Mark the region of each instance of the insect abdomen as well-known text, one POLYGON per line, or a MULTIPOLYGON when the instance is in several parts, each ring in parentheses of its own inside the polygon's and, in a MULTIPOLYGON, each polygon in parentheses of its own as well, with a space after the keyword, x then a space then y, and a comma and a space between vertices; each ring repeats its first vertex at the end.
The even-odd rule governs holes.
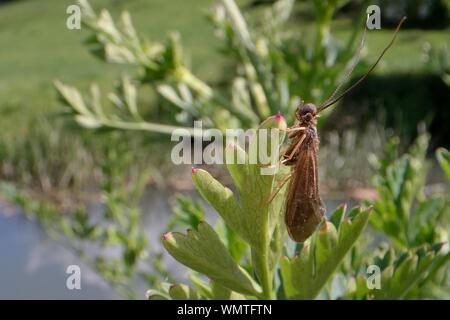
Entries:
POLYGON ((286 210, 285 221, 289 235, 295 242, 303 242, 310 237, 324 217, 325 209, 320 198, 310 198, 303 197, 293 200, 296 202, 291 205, 291 208, 286 210))

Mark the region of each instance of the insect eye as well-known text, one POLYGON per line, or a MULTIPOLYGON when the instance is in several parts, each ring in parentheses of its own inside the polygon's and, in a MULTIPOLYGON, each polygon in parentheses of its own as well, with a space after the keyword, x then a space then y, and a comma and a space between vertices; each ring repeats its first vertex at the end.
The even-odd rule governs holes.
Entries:
POLYGON ((314 104, 308 103, 301 107, 300 112, 299 112, 301 116, 305 116, 306 114, 311 113, 313 115, 315 115, 317 111, 317 109, 314 104))

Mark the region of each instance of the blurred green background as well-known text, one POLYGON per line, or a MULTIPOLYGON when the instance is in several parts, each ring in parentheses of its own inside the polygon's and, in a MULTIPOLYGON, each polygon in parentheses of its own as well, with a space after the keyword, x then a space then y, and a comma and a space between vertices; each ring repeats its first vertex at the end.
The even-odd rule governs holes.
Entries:
MULTIPOLYGON (((66 180, 78 180, 81 187, 84 177, 89 178, 95 161, 92 157, 102 146, 101 138, 77 129, 75 133, 67 128, 72 123, 58 117, 63 110, 53 85, 55 78, 70 84, 86 92, 91 82, 97 82, 103 92, 112 89, 122 71, 133 71, 128 65, 108 64, 93 57, 83 44, 89 34, 84 30, 68 30, 65 26, 67 16, 66 9, 73 1, 60 0, 24 1, 2 1, 0 8, 0 138, 0 161, 3 153, 2 176, 23 185, 39 189, 50 189, 71 164, 82 161, 84 165, 74 166, 72 178, 66 180)), ((415 137, 418 123, 424 120, 432 134, 431 147, 448 146, 450 140, 448 103, 450 92, 447 79, 449 70, 448 51, 450 40, 446 10, 428 10, 423 21, 414 16, 425 2, 445 7, 447 1, 401 1, 403 7, 396 1, 381 2, 387 9, 382 9, 383 27, 368 34, 363 65, 368 67, 377 57, 392 35, 392 27, 403 13, 410 13, 411 17, 396 42, 369 80, 343 101, 323 128, 323 137, 328 132, 351 130, 366 131, 370 121, 401 136, 405 146, 415 137), (440 21, 437 28, 429 25, 430 21, 440 21)), ((115 18, 124 10, 129 11, 137 30, 150 39, 162 42, 172 30, 180 33, 188 63, 195 74, 201 79, 220 88, 231 81, 230 68, 234 62, 220 53, 222 45, 214 34, 214 29, 206 16, 213 2, 209 0, 184 1, 144 0, 96 0, 91 2, 94 9, 108 8, 115 18)), ((331 26, 332 34, 339 40, 344 41, 349 38, 355 26, 355 20, 366 3, 360 1, 351 1, 336 13, 331 26)), ((300 36, 309 38, 314 26, 314 16, 308 1, 297 1, 289 24, 290 32, 301 31, 300 36)), ((264 22, 261 13, 274 1, 253 1, 237 1, 256 28, 264 22)), ((158 110, 160 101, 143 85, 139 90, 140 107, 144 110, 158 110)), ((65 182, 59 189, 71 183, 65 182)), ((134 140, 141 138, 129 137, 134 140)))
MULTIPOLYGON (((0 7, 0 41, 1 45, 0 58, 0 91, 1 129, 3 134, 19 134, 28 127, 29 121, 46 113, 60 111, 52 83, 53 79, 60 79, 86 89, 91 81, 96 81, 104 88, 109 88, 123 67, 101 63, 91 56, 81 44, 87 35, 81 30, 68 30, 65 26, 67 15, 63 14, 72 1, 60 0, 43 0, 41 1, 8 1, 0 7)), ((184 1, 144 0, 93 0, 92 5, 97 8, 107 7, 114 15, 125 9, 131 13, 136 29, 153 39, 162 41, 170 31, 178 30, 181 34, 184 46, 189 49, 193 69, 203 79, 210 81, 218 81, 223 78, 224 61, 216 50, 220 43, 214 36, 212 27, 205 18, 206 10, 213 3, 209 0, 184 1)), ((430 45, 434 48, 450 44, 449 29, 426 30, 418 29, 404 29, 398 41, 385 58, 383 63, 376 71, 377 75, 396 77, 400 74, 408 74, 403 81, 424 75, 423 84, 429 83, 425 75, 436 74, 435 70, 428 69, 424 62, 423 47, 430 45)), ((367 41, 368 47, 367 62, 374 61, 391 36, 392 29, 383 29, 369 34, 367 41)), ((349 34, 353 21, 351 16, 341 14, 333 22, 333 30, 337 37, 344 39, 349 34)), ((297 18, 312 24, 311 18, 302 8, 305 4, 300 2, 297 11, 297 18)), ((432 109, 436 106, 424 105, 422 109, 432 109)), ((357 90, 362 96, 367 93, 363 90, 357 90)), ((444 100, 442 104, 443 108, 449 102, 444 100)), ((248 5, 249 1, 239 1, 248 5)), ((392 86, 401 86, 403 83, 399 83, 392 86)), ((247 7, 247 11, 259 9, 251 9, 247 7)), ((421 87, 414 84, 415 89, 421 87)), ((412 83, 405 83, 406 87, 412 83)))
MULTIPOLYGON (((135 236, 120 240, 126 257, 109 265, 103 260, 93 268, 111 283, 134 279, 141 253, 147 249, 144 239, 149 234, 158 236, 164 228, 153 220, 151 232, 137 232, 143 220, 140 211, 146 216, 168 219, 175 196, 173 190, 193 191, 189 166, 174 166, 169 162, 170 136, 149 132, 119 131, 106 126, 95 130, 80 127, 75 122, 68 103, 61 100, 54 85, 55 79, 76 88, 86 97, 92 82, 99 83, 103 103, 107 101, 105 93, 116 89, 122 73, 127 72, 137 86, 139 110, 146 122, 188 125, 196 117, 189 115, 178 121, 179 110, 154 89, 159 84, 178 85, 170 73, 161 81, 142 79, 136 67, 126 64, 108 63, 91 54, 92 45, 86 43, 92 31, 84 25, 80 31, 66 29, 67 7, 76 2, 65 0, 0 0, 0 182, 9 182, 3 194, 29 214, 33 213, 44 228, 61 228, 89 241, 96 238, 97 226, 91 228, 87 203, 97 205, 95 213, 106 212, 103 218, 114 226, 124 227, 126 236, 136 230, 135 236), (169 187, 171 192, 144 192, 148 184, 169 187), (71 223, 57 225, 62 212, 66 213, 71 223)), ((321 192, 327 201, 350 201, 373 198, 375 192, 370 180, 376 172, 367 163, 371 153, 381 158, 404 152, 419 134, 430 131, 431 139, 428 155, 433 168, 427 180, 430 190, 442 191, 443 177, 432 154, 437 147, 450 147, 450 52, 449 0, 393 1, 372 1, 382 7, 382 29, 368 32, 361 62, 350 81, 354 81, 367 70, 390 40, 397 22, 405 14, 409 17, 395 43, 370 77, 322 118, 320 123, 321 149, 319 153, 321 192), (385 143, 394 136, 398 138, 389 150, 385 150, 385 143)), ((214 0, 90 0, 96 12, 106 7, 117 23, 122 10, 129 11, 136 29, 143 37, 167 45, 168 34, 176 30, 181 36, 184 62, 190 71, 215 91, 229 98, 233 81, 238 76, 244 79, 243 64, 217 34, 217 30, 207 17, 214 0)), ((282 78, 282 72, 273 76, 270 72, 302 69, 300 64, 314 60, 316 53, 320 70, 302 70, 297 74, 320 78, 312 86, 319 84, 334 86, 342 61, 323 69, 323 51, 319 54, 301 46, 314 42, 319 23, 311 1, 297 0, 285 28, 268 35, 265 12, 277 1, 269 0, 236 0, 256 37, 271 38, 278 46, 263 64, 276 64, 280 52, 294 53, 291 61, 282 61, 283 67, 270 69, 268 78, 282 78), (276 42, 285 35, 292 43, 276 42)), ((345 3, 333 14, 330 29, 335 41, 343 44, 357 31, 356 48, 363 30, 358 22, 370 1, 348 1, 328 0, 334 3, 345 3)), ((297 85, 295 76, 290 79, 288 97, 316 97, 313 92, 304 92, 305 84, 297 85)), ((195 209, 188 198, 179 198, 175 212, 192 213, 195 209)), ((158 257, 151 256, 152 267, 162 274, 166 272, 158 257)), ((214 167, 212 173, 226 183, 231 182, 220 168, 214 167)), ((217 111, 230 105, 213 105, 217 111)), ((116 234, 106 229, 107 236, 113 238, 116 234)), ((136 297, 132 292, 120 293, 125 296, 136 297)), ((149 277, 146 281, 152 285, 156 279, 149 277)), ((323 89, 322 95, 330 91, 328 87, 323 89)), ((346 65, 351 56, 342 59, 346 65)), ((159 243, 159 237, 149 241, 159 243)), ((292 120, 293 112, 286 117, 292 120)))

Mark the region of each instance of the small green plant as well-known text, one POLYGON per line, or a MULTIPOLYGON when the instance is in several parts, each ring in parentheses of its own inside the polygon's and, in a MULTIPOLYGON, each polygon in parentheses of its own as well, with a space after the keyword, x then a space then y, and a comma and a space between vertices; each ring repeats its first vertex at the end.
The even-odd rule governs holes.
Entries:
MULTIPOLYGON (((448 196, 440 194, 426 195, 423 191, 426 170, 425 157, 427 138, 422 136, 408 154, 397 159, 394 142, 387 146, 385 159, 371 159, 377 171, 374 183, 380 199, 349 210, 343 205, 334 210, 311 237, 304 244, 296 244, 287 239, 283 218, 284 188, 269 204, 267 200, 286 173, 285 169, 272 176, 260 175, 260 165, 247 162, 250 153, 256 149, 257 139, 247 146, 231 145, 225 151, 226 155, 244 160, 242 164, 228 164, 226 168, 233 180, 233 190, 226 187, 202 169, 193 169, 192 176, 194 185, 202 196, 219 214, 218 222, 213 226, 204 221, 205 211, 200 204, 184 197, 179 197, 172 228, 189 225, 188 233, 168 232, 163 235, 163 245, 172 256, 191 270, 190 285, 164 282, 167 274, 157 254, 153 253, 141 226, 141 216, 137 204, 143 189, 146 174, 139 170, 135 171, 128 184, 124 172, 135 158, 118 146, 111 146, 110 161, 101 167, 105 178, 101 186, 105 202, 101 223, 93 222, 85 207, 70 215, 63 215, 53 206, 43 202, 31 201, 29 197, 12 189, 5 191, 32 216, 37 218, 49 233, 68 243, 125 297, 136 298, 136 278, 144 279, 152 289, 147 293, 150 299, 384 299, 448 297, 448 196), (97 244, 100 248, 119 247, 119 254, 113 258, 100 254, 90 258, 83 249, 88 244, 97 244), (380 288, 369 288, 368 271, 372 265, 380 268, 380 288), (368 222, 383 236, 382 242, 373 242, 373 232, 363 232, 368 222), (143 261, 151 270, 142 270, 143 261)), ((96 84, 92 86, 90 94, 84 96, 75 88, 59 82, 54 82, 62 99, 80 125, 90 128, 111 128, 123 130, 140 130, 169 134, 174 128, 185 126, 189 132, 192 120, 204 120, 207 126, 221 129, 258 127, 263 128, 286 128, 286 123, 279 117, 266 117, 279 111, 286 114, 290 123, 300 98, 321 103, 336 86, 341 74, 351 66, 357 29, 344 47, 331 38, 330 25, 333 14, 345 1, 311 1, 316 22, 312 44, 300 41, 283 32, 293 7, 293 0, 278 0, 266 13, 272 22, 262 27, 251 29, 233 0, 222 0, 213 10, 211 20, 224 41, 227 54, 236 64, 228 90, 216 88, 199 79, 189 67, 184 55, 179 37, 172 34, 165 43, 149 41, 136 32, 127 13, 123 13, 119 23, 115 23, 108 12, 95 13, 86 0, 80 0, 85 24, 93 33, 88 44, 93 53, 107 62, 137 66, 135 76, 123 76, 116 91, 107 96, 111 104, 106 107, 96 84), (163 119, 151 111, 151 121, 147 121, 145 112, 139 106, 139 88, 147 84, 171 106, 163 119)), ((448 151, 438 150, 438 158, 445 172, 449 171, 448 151)))
MULTIPOLYGON (((397 157, 399 141, 396 136, 386 143, 383 158, 378 158, 372 155, 368 158, 376 171, 373 181, 379 197, 373 204, 374 208, 370 223, 373 228, 381 232, 386 242, 379 246, 375 255, 365 265, 376 264, 381 268, 381 282, 385 284, 377 291, 370 292, 361 279, 356 278, 357 294, 350 297, 358 298, 362 292, 369 297, 381 299, 448 299, 450 295, 449 287, 450 271, 449 265, 450 255, 449 251, 450 205, 448 197, 448 185, 443 185, 443 191, 430 193, 425 191, 425 179, 429 171, 430 165, 426 158, 426 153, 430 136, 420 127, 421 133, 407 153, 397 157)), ((449 160, 448 151, 442 148, 437 150, 436 155, 443 171, 447 173, 449 160)))
MULTIPOLYGON (((373 182, 379 196, 372 204, 374 208, 370 223, 373 228, 381 233, 384 239, 382 243, 378 245, 373 256, 361 257, 356 259, 359 263, 351 264, 353 276, 352 285, 356 290, 346 297, 356 299, 366 298, 377 299, 446 299, 450 298, 449 284, 450 270, 449 265, 450 255, 448 246, 450 215, 450 204, 448 200, 448 185, 446 185, 443 192, 435 192, 428 195, 424 190, 425 178, 428 172, 429 164, 425 157, 430 136, 422 131, 421 134, 410 148, 407 153, 399 157, 397 153, 399 140, 395 137, 386 143, 384 156, 380 159, 373 156, 369 158, 376 171, 373 182), (369 290, 367 286, 364 273, 371 264, 380 267, 380 290, 369 290)), ((445 159, 446 150, 440 148, 436 154, 442 168, 445 172, 449 159, 445 159)), ((363 248, 358 248, 360 253, 363 248)))
POLYGON ((31 189, 36 193, 40 192, 48 195, 52 193, 56 199, 56 193, 70 189, 74 192, 80 191, 93 181, 94 162, 98 155, 95 151, 91 152, 97 144, 87 141, 84 135, 79 132, 75 133, 67 129, 64 135, 59 134, 63 127, 59 121, 51 122, 44 117, 37 117, 30 121, 20 136, 3 130, 0 137, 0 177, 5 180, 12 181, 21 187, 31 189))
POLYGON ((101 196, 94 210, 87 204, 78 204, 77 207, 66 210, 48 200, 37 200, 26 192, 21 191, 10 184, 0 183, 1 191, 11 202, 22 207, 28 218, 37 221, 48 235, 78 255, 89 266, 102 277, 120 295, 125 298, 134 299, 142 297, 137 284, 144 282, 149 285, 156 285, 160 278, 168 277, 168 273, 161 263, 161 254, 155 251, 149 242, 146 232, 143 227, 143 220, 142 211, 139 204, 149 177, 149 170, 133 164, 137 156, 129 152, 129 145, 112 140, 112 144, 105 153, 106 157, 100 165, 101 180, 100 189, 95 192, 101 196))
MULTIPOLYGON (((429 171, 430 165, 425 158, 430 136, 422 131, 422 133, 406 154, 397 159, 398 139, 393 138, 386 144, 384 156, 381 160, 372 157, 371 161, 378 173, 374 178, 374 184, 380 197, 374 204, 374 214, 371 220, 371 224, 374 228, 383 232, 397 250, 404 253, 398 259, 404 266, 410 272, 414 269, 423 273, 420 277, 402 280, 407 283, 416 284, 415 288, 408 293, 404 291, 401 297, 408 298, 439 298, 448 299, 450 295, 449 286, 450 269, 448 263, 450 256, 449 250, 450 206, 448 195, 448 184, 444 187, 443 191, 430 194, 425 191, 425 179, 429 171)), ((442 169, 449 179, 448 170, 449 162, 448 151, 442 148, 437 150, 436 155, 442 169)), ((386 252, 384 260, 395 260, 391 252, 386 252)), ((388 299, 392 293, 387 291, 381 295, 388 299)), ((406 278, 408 271, 403 271, 406 278)), ((398 265, 398 261, 393 264, 398 265)))
MULTIPOLYGON (((216 210, 220 217, 216 230, 202 219, 204 212, 198 204, 191 203, 185 198, 180 199, 177 215, 182 224, 190 226, 186 234, 175 232, 164 233, 162 240, 164 247, 174 258, 192 270, 190 277, 193 286, 162 283, 159 287, 148 292, 149 299, 296 299, 335 298, 354 299, 395 299, 436 296, 427 287, 439 287, 442 295, 448 286, 448 234, 439 231, 441 222, 429 220, 429 226, 423 233, 411 231, 405 239, 399 233, 419 227, 416 221, 422 221, 431 212, 435 215, 441 215, 443 211, 448 212, 448 200, 442 195, 434 195, 432 200, 422 203, 409 221, 402 216, 398 205, 395 213, 390 210, 391 198, 397 196, 397 203, 405 205, 412 198, 406 193, 397 194, 401 188, 396 187, 385 190, 381 180, 392 186, 400 179, 414 190, 420 190, 421 185, 413 184, 409 179, 421 179, 426 172, 425 167, 415 166, 409 175, 405 174, 404 159, 417 159, 424 156, 428 137, 423 134, 409 153, 396 160, 388 151, 385 161, 376 162, 385 164, 374 179, 381 196, 372 206, 356 207, 347 212, 346 206, 339 206, 306 243, 294 245, 291 241, 286 241, 286 232, 283 220, 283 190, 271 202, 267 202, 273 188, 285 173, 281 172, 273 176, 260 175, 260 165, 242 164, 228 164, 227 168, 234 182, 234 191, 225 187, 204 170, 194 168, 192 175, 193 182, 200 194, 216 210), (388 241, 376 244, 378 248, 370 251, 360 238, 370 217, 372 224, 389 236, 388 241), (380 288, 371 288, 367 282, 371 265, 380 269, 380 288), (392 234, 389 223, 401 226, 402 230, 392 234), (432 236, 428 235, 430 228, 436 229, 432 236), (380 215, 388 214, 389 218, 380 219, 380 215), (206 276, 210 282, 205 282, 202 276, 206 276), (379 221, 386 222, 379 227, 379 221)), ((251 141, 247 151, 239 146, 232 146, 226 150, 229 156, 247 160, 255 142, 251 141)), ((284 129, 285 123, 274 118, 264 121, 260 128, 272 127, 284 129)), ((445 159, 445 152, 439 151, 439 159, 445 159)), ((448 222, 448 215, 439 218, 448 222)), ((392 143, 386 146, 393 150, 392 143)))
POLYGON ((136 72, 133 77, 123 76, 118 90, 107 95, 112 107, 102 104, 101 94, 97 86, 93 85, 89 95, 84 96, 75 88, 56 80, 55 85, 65 105, 69 107, 79 125, 91 128, 103 127, 132 130, 141 130, 169 134, 177 127, 183 127, 190 132, 192 120, 203 120, 206 126, 224 130, 230 128, 254 128, 271 114, 281 112, 287 116, 289 121, 293 120, 294 111, 301 99, 318 103, 323 102, 337 86, 341 77, 354 62, 355 43, 360 29, 356 28, 346 43, 342 45, 331 36, 331 23, 333 15, 346 1, 311 1, 311 7, 316 21, 314 32, 303 31, 314 35, 312 39, 308 37, 297 38, 298 31, 286 32, 295 0, 279 0, 265 11, 264 19, 271 23, 249 27, 240 10, 233 0, 221 0, 211 9, 210 20, 224 44, 222 51, 234 66, 225 90, 211 86, 197 77, 194 71, 190 69, 178 34, 171 34, 165 43, 152 41, 140 35, 135 29, 128 13, 123 12, 117 24, 106 9, 97 14, 86 0, 79 0, 84 25, 93 32, 87 43, 92 53, 106 62, 136 66, 136 72), (163 100, 159 101, 168 107, 166 111, 167 118, 162 119, 151 109, 150 114, 151 120, 146 120, 138 101, 139 88, 147 86, 163 100))
POLYGON ((429 138, 428 134, 421 134, 408 152, 395 162, 395 151, 398 147, 398 139, 391 139, 386 146, 384 158, 380 160, 372 158, 372 163, 379 173, 374 179, 374 183, 380 197, 374 204, 374 216, 371 222, 376 229, 381 230, 399 247, 405 248, 418 246, 425 243, 433 243, 448 237, 445 225, 437 222, 446 220, 443 215, 447 214, 447 199, 441 195, 426 196, 423 191, 425 180, 429 167, 425 157, 429 138))
MULTIPOLYGON (((173 257, 193 270, 207 276, 212 282, 208 285, 195 275, 190 275, 197 289, 190 288, 180 285, 172 287, 167 291, 149 293, 151 298, 171 297, 176 298, 191 297, 215 298, 222 297, 274 299, 278 297, 311 299, 316 297, 360 235, 368 220, 370 209, 355 208, 347 214, 343 208, 332 214, 331 220, 324 223, 320 231, 304 244, 299 257, 289 258, 285 249, 286 233, 282 212, 283 196, 281 191, 272 202, 268 203, 274 185, 282 175, 261 175, 259 164, 249 164, 249 153, 257 146, 257 138, 250 142, 249 152, 236 145, 226 149, 227 157, 237 157, 244 160, 244 164, 228 164, 227 168, 234 181, 236 192, 232 191, 213 178, 208 172, 200 169, 193 169, 193 181, 200 194, 213 206, 220 216, 223 230, 222 237, 206 222, 198 219, 184 220, 193 222, 193 226, 186 234, 176 233, 164 233, 163 238, 164 247, 173 257), (277 269, 281 260, 281 269, 277 269)), ((277 116, 264 121, 260 128, 275 127, 285 127, 286 123, 277 116)), ((190 206, 190 211, 199 212, 194 206, 190 206)))

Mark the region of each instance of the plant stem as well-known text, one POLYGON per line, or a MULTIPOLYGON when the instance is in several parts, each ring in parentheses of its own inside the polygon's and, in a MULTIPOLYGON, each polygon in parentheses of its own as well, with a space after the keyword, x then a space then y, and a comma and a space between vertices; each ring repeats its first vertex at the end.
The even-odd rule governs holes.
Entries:
POLYGON ((268 246, 264 246, 262 253, 257 249, 252 249, 253 262, 256 270, 257 270, 257 275, 263 290, 263 298, 268 300, 273 299, 272 290, 272 279, 269 265, 269 261, 268 246))
POLYGON ((273 285, 272 273, 270 269, 270 263, 269 259, 270 251, 269 243, 270 245, 269 232, 269 223, 268 216, 269 212, 265 212, 267 213, 261 217, 261 227, 262 231, 261 235, 261 246, 258 248, 252 248, 252 253, 254 266, 261 285, 263 290, 263 298, 269 300, 274 298, 272 291, 272 283, 273 285))
POLYGON ((186 127, 167 125, 155 123, 145 122, 139 122, 127 121, 111 119, 100 119, 98 122, 103 126, 112 128, 128 130, 136 130, 147 131, 165 134, 172 134, 174 130, 179 129, 183 129, 186 134, 195 137, 202 137, 203 133, 194 131, 191 127, 186 127))

